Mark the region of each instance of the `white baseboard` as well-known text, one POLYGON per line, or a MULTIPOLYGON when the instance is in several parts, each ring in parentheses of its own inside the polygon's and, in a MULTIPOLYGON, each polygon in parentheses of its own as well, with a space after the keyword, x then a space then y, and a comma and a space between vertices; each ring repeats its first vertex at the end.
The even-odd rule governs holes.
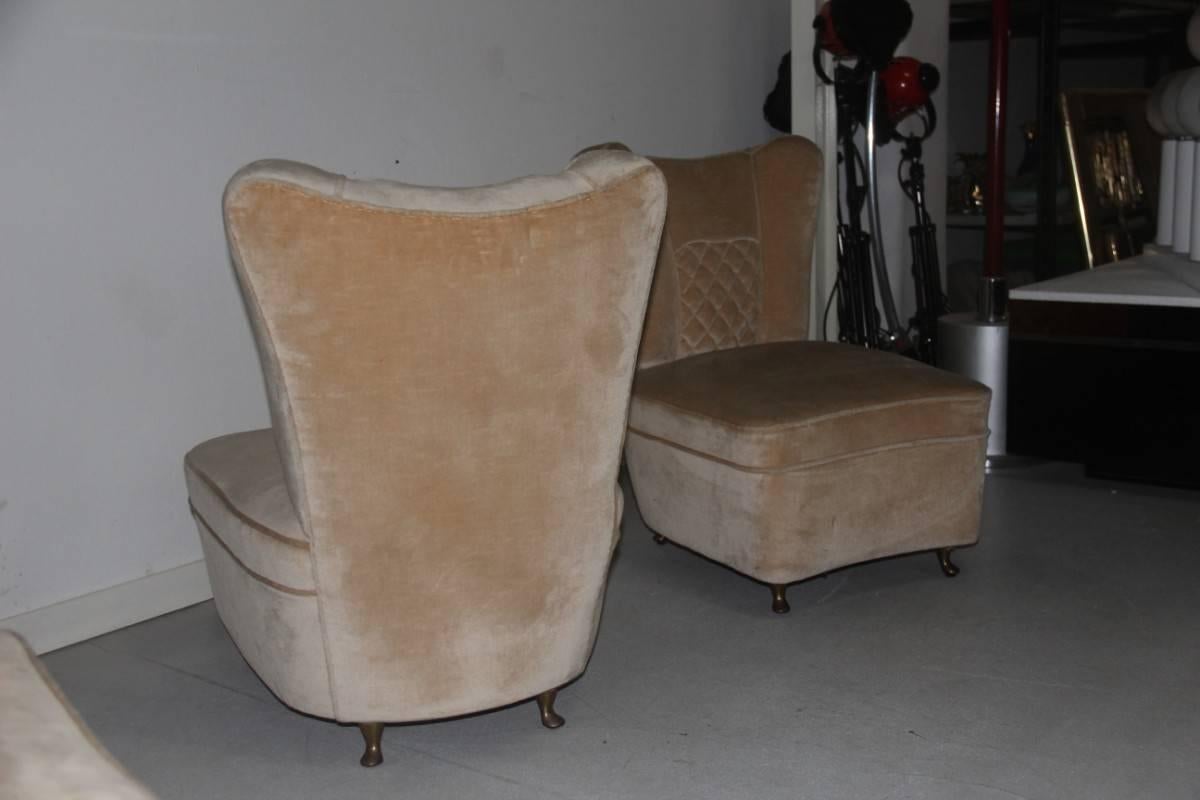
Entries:
POLYGON ((0 629, 12 629, 25 638, 36 653, 40 654, 72 644, 210 599, 212 595, 203 559, 108 588, 0 620, 0 629))

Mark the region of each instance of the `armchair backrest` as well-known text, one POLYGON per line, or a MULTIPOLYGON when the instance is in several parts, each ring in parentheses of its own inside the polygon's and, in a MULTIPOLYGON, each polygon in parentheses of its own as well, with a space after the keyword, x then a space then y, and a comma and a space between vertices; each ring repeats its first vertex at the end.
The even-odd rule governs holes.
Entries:
POLYGON ((811 142, 799 136, 784 136, 752 149, 696 159, 652 159, 667 177, 669 206, 639 359, 640 366, 650 366, 710 351, 767 342, 805 339, 808 333, 811 261, 822 172, 820 150, 811 142))
POLYGON ((227 236, 263 363, 275 432, 292 500, 310 540, 335 707, 369 707, 372 693, 390 692, 389 703, 446 695, 465 708, 485 707, 521 689, 532 666, 573 677, 561 662, 585 659, 614 539, 619 503, 615 488, 630 388, 665 205, 664 179, 649 161, 626 153, 590 153, 577 158, 564 173, 475 189, 437 189, 347 178, 291 162, 257 162, 237 173, 226 190, 224 207, 227 236))

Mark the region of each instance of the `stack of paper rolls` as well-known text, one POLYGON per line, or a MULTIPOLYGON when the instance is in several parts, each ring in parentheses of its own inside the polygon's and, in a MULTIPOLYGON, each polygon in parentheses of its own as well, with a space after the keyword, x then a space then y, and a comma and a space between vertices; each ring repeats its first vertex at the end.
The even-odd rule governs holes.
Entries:
POLYGON ((1146 114, 1148 125, 1162 138, 1161 147, 1159 188, 1158 192, 1156 244, 1162 247, 1171 247, 1173 238, 1176 160, 1178 141, 1167 128, 1162 110, 1163 96, 1171 75, 1165 75, 1156 85, 1147 101, 1146 114))
MULTIPOLYGON (((1200 138, 1200 68, 1192 68, 1165 75, 1156 85, 1147 101, 1146 116, 1149 126, 1162 138, 1161 149, 1157 228, 1155 243, 1200 262, 1200 154, 1197 143, 1200 138)), ((1189 21, 1186 33, 1187 44, 1192 56, 1200 60, 1200 8, 1196 9, 1189 21)))
POLYGON ((1180 113, 1182 105, 1181 96, 1190 71, 1184 70, 1172 74, 1168 77, 1161 99, 1160 111, 1167 134, 1177 141, 1174 169, 1174 194, 1172 206, 1172 222, 1171 247, 1177 253, 1190 255, 1190 233, 1193 221, 1192 207, 1196 142, 1183 124, 1180 113))

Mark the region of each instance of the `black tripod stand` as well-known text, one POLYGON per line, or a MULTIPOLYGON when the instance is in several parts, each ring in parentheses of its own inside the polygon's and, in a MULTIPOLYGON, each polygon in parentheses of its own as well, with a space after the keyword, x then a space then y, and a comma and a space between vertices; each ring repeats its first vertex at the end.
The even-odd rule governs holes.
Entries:
POLYGON ((928 213, 925 201, 925 174, 922 160, 922 137, 911 136, 904 139, 899 168, 900 186, 913 205, 915 224, 909 228, 916 304, 916 312, 910 323, 915 357, 927 363, 936 364, 937 342, 937 319, 946 313, 946 298, 942 291, 935 226, 928 213), (907 178, 903 175, 907 165, 907 178))
MULTIPOLYGON (((818 75, 835 86, 839 148, 839 182, 837 243, 838 277, 827 310, 836 296, 840 341, 869 348, 889 349, 933 364, 936 358, 937 318, 945 313, 937 250, 936 229, 926 207, 922 142, 931 135, 936 125, 936 111, 928 98, 917 116, 924 122, 921 134, 903 135, 896 130, 895 121, 879 113, 878 76, 861 69, 838 65, 831 81, 821 69, 818 75), (878 236, 877 184, 873 160, 877 146, 893 140, 903 142, 898 173, 901 188, 914 207, 914 224, 909 228, 917 312, 906 327, 899 323, 881 246, 862 227, 863 206, 871 213, 872 234, 878 236), (858 130, 865 125, 867 158, 862 157, 855 139, 858 130), (877 294, 887 314, 881 316, 876 303, 877 294), (845 210, 841 207, 844 182, 845 210)), ((936 87, 936 70, 926 86, 936 87)))
POLYGON ((860 80, 856 80, 855 71, 839 65, 834 82, 838 110, 837 120, 840 145, 839 162, 844 174, 844 184, 846 212, 844 216, 839 196, 837 239, 838 273, 835 287, 840 341, 870 348, 878 348, 883 340, 872 272, 871 238, 863 229, 861 219, 867 196, 865 167, 855 141, 857 126, 856 107, 865 102, 860 80))
POLYGON ((842 178, 839 174, 838 229, 838 275, 834 291, 838 300, 839 341, 876 349, 888 349, 903 353, 909 350, 907 334, 899 322, 879 236, 878 202, 875 157, 878 146, 892 137, 892 129, 877 112, 881 103, 877 96, 878 74, 859 64, 852 68, 838 64, 831 81, 821 69, 817 74, 835 87, 840 165, 844 174, 845 214, 841 202, 842 178), (865 133, 866 158, 860 153, 855 137, 861 127, 865 133), (872 233, 868 234, 862 224, 864 206, 869 214, 872 233), (885 313, 881 315, 877 303, 877 295, 885 313))

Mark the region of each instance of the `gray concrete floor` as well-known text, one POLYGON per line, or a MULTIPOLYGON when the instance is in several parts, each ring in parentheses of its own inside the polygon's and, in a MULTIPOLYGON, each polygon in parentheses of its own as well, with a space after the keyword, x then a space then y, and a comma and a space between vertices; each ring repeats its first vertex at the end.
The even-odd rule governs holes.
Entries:
POLYGON ((768 590, 674 546, 656 547, 630 502, 594 657, 583 677, 561 693, 558 705, 568 724, 555 732, 541 728, 532 702, 458 721, 388 728, 381 768, 358 768, 358 730, 295 714, 275 700, 243 662, 207 603, 50 654, 45 661, 92 728, 120 760, 164 798, 819 798, 823 800, 883 798, 1200 798, 1200 494, 1084 480, 1075 467, 1044 465, 988 477, 982 544, 958 554, 962 575, 947 581, 929 553, 856 566, 792 587, 790 616, 772 615, 768 590))

